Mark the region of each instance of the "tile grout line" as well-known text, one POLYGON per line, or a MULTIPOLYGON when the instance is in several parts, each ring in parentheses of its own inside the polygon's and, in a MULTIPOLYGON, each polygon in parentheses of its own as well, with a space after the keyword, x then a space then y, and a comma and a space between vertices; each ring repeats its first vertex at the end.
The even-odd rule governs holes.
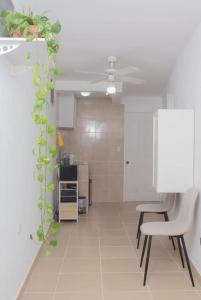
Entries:
POLYGON ((64 252, 63 258, 60 260, 62 260, 59 270, 57 277, 57 279, 55 287, 53 294, 53 300, 55 300, 56 294, 56 293, 58 286, 61 273, 62 274, 61 270, 63 266, 64 261, 66 257, 66 255, 68 252, 70 242, 72 234, 72 228, 71 228, 67 242, 66 248, 64 252))
POLYGON ((100 269, 100 273, 101 289, 101 296, 102 300, 104 300, 104 294, 103 279, 102 267, 102 263, 101 248, 101 244, 100 229, 99 232, 99 257, 100 269))
MULTIPOLYGON (((119 215, 122 225, 123 226, 127 237, 132 248, 135 252, 136 254, 136 249, 135 249, 131 239, 128 233, 127 229, 121 216, 120 212, 119 211, 119 215)), ((154 298, 151 292, 151 288, 150 290, 148 283, 147 286, 147 288, 148 292, 151 297, 152 300, 154 300, 154 298)), ((142 275, 142 281, 143 279, 143 272, 141 268, 140 267, 140 272, 142 275)), ((146 287, 145 290, 146 292, 146 287)), ((139 264, 138 265, 139 267, 139 264)))

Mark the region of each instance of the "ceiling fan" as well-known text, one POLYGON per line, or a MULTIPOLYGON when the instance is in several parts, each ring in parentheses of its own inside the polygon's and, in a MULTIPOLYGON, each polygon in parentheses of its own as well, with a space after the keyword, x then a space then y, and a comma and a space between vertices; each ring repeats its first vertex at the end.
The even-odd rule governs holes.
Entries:
POLYGON ((139 84, 143 84, 145 80, 135 77, 131 77, 127 76, 127 75, 138 72, 139 70, 138 68, 133 66, 129 66, 124 68, 118 69, 114 68, 117 61, 117 57, 115 56, 109 56, 108 58, 109 68, 106 69, 105 72, 101 73, 97 72, 83 71, 80 70, 75 72, 85 74, 89 74, 98 76, 100 77, 96 79, 91 81, 91 83, 96 83, 104 81, 108 81, 109 84, 107 90, 107 94, 114 94, 116 93, 115 82, 119 81, 126 82, 138 85, 139 84))

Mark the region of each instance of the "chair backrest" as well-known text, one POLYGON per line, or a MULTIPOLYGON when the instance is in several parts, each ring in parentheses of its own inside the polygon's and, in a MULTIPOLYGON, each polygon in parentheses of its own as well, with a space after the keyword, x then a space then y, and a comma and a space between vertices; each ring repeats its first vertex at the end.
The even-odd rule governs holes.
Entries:
POLYGON ((160 200, 162 200, 162 204, 164 211, 170 211, 173 206, 174 201, 175 197, 174 194, 163 194, 162 196, 161 194, 160 200))
POLYGON ((184 233, 188 231, 190 228, 192 224, 194 215, 194 211, 198 195, 198 191, 196 188, 192 187, 183 194, 180 200, 180 202, 178 214, 176 218, 176 222, 177 221, 184 226, 184 230, 183 228, 184 233))

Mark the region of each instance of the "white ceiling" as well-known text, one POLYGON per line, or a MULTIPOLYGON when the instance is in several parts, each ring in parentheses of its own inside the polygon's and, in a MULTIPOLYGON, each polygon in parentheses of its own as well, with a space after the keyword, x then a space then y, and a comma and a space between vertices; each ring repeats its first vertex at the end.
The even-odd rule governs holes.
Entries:
POLYGON ((48 16, 54 20, 59 19, 62 24, 62 32, 60 35, 60 41, 61 47, 57 62, 62 68, 64 77, 70 80, 89 80, 95 78, 90 76, 77 74, 73 71, 77 69, 102 72, 107 66, 106 56, 110 55, 116 55, 119 61, 117 67, 123 67, 129 65, 133 65, 142 69, 137 75, 146 80, 145 84, 138 86, 130 84, 124 85, 124 95, 157 95, 161 94, 170 74, 172 68, 178 55, 192 33, 195 27, 201 20, 201 0, 12 0, 17 8, 30 8, 39 14, 48 10, 48 16))

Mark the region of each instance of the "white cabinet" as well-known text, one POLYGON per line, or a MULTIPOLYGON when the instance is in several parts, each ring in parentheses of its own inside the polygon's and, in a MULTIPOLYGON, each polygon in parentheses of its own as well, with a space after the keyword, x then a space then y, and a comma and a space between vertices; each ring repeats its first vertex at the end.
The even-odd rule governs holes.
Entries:
POLYGON ((73 94, 63 93, 58 93, 57 96, 57 127, 64 128, 74 128, 75 126, 76 106, 76 100, 73 94))
POLYGON ((154 115, 153 152, 153 184, 157 192, 166 193, 180 193, 184 192, 193 185, 194 181, 193 172, 194 174, 194 110, 183 110, 161 109, 154 115))

